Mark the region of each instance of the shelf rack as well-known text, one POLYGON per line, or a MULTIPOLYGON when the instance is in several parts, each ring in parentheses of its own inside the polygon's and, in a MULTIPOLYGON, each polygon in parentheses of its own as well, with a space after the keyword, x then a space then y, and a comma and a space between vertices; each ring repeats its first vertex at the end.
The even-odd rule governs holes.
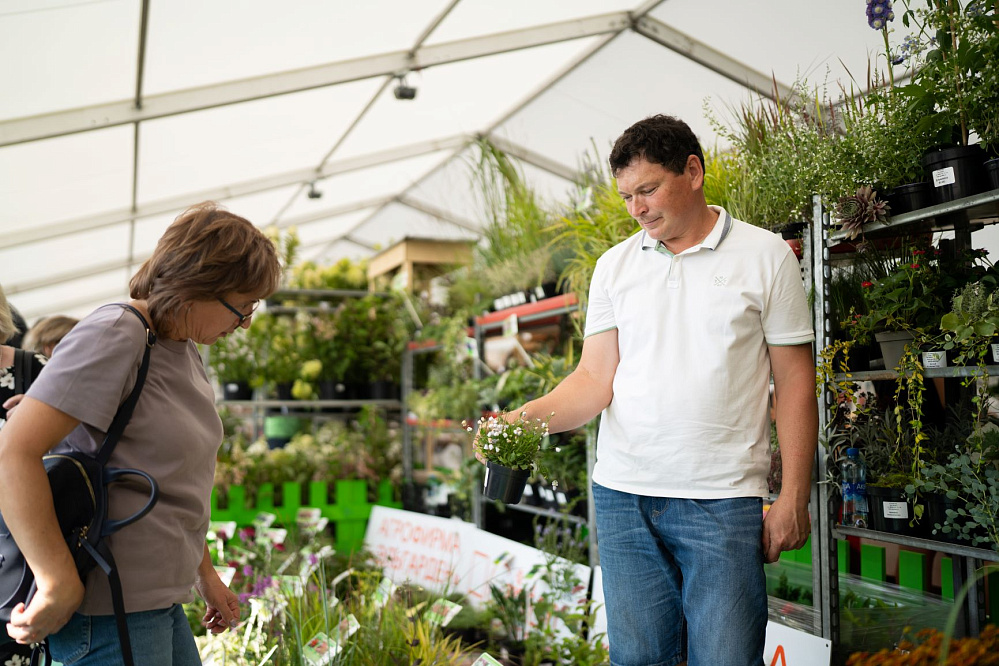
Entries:
MULTIPOLYGON (((503 323, 516 314, 518 324, 540 325, 576 311, 579 307, 575 294, 565 294, 484 314, 475 318, 469 333, 475 340, 482 359, 486 334, 503 329, 503 323)), ((402 407, 404 414, 408 414, 408 397, 413 390, 413 362, 416 355, 439 351, 443 348, 434 341, 417 341, 408 343, 403 360, 402 407)), ((587 505, 587 517, 576 516, 552 509, 525 504, 505 505, 511 510, 577 524, 595 525, 592 494, 588 492, 587 505)), ((413 454, 414 446, 412 428, 413 424, 404 421, 403 436, 403 476, 407 485, 411 485, 413 478, 413 454)), ((483 505, 491 501, 481 496, 481 488, 474 487, 471 500, 472 521, 481 528, 484 524, 483 505)), ((595 460, 593 435, 588 431, 586 447, 588 471, 592 470, 595 460)), ((591 528, 589 532, 589 554, 591 565, 598 561, 596 546, 596 530, 591 528)), ((477 365, 475 369, 476 377, 481 377, 481 367, 477 365)))
MULTIPOLYGON (((819 566, 812 570, 817 602, 816 632, 838 645, 839 639, 839 598, 837 542, 849 536, 857 536, 900 545, 927 549, 952 555, 962 563, 954 567, 955 589, 959 589, 964 578, 970 578, 979 561, 998 561, 996 552, 976 548, 837 525, 833 513, 834 491, 826 484, 812 484, 812 508, 818 510, 812 526, 813 560, 819 566)), ((871 223, 864 226, 861 233, 875 238, 910 233, 954 231, 956 250, 970 248, 971 231, 999 221, 999 189, 891 217, 885 223, 871 223)), ((813 224, 805 230, 805 245, 808 249, 812 273, 815 277, 814 320, 816 324, 816 364, 820 364, 819 351, 831 342, 829 319, 830 314, 829 283, 831 276, 831 248, 847 239, 847 232, 832 229, 830 216, 817 196, 813 198, 813 224)), ((969 633, 977 633, 982 621, 984 591, 979 583, 975 593, 967 595, 961 626, 969 633)), ((976 367, 949 367, 924 370, 924 377, 957 378, 975 376, 981 371, 976 367)), ((835 375, 837 379, 864 380, 896 379, 896 372, 887 369, 835 375)), ((819 423, 821 433, 827 430, 829 409, 836 396, 823 384, 820 394, 819 423)), ((819 479, 826 478, 825 450, 820 442, 816 464, 819 479)), ((999 367, 990 366, 987 371, 999 371, 999 367)))

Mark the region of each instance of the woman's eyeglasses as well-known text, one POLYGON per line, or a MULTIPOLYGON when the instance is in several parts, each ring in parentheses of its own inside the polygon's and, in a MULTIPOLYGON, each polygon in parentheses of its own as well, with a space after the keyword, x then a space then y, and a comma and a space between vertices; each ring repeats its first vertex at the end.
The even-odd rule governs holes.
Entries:
POLYGON ((239 326, 241 326, 252 317, 259 304, 259 301, 254 301, 249 313, 245 314, 240 311, 236 308, 220 297, 216 299, 238 318, 239 326))

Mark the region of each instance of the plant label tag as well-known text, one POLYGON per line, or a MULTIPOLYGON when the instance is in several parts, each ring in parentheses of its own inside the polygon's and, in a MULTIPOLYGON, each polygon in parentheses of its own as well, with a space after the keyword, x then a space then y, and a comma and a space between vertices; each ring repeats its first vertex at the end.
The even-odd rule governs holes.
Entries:
POLYGON ((271 542, 271 544, 276 545, 283 544, 287 536, 287 530, 282 528, 262 529, 262 533, 265 539, 271 542))
POLYGON ((512 314, 502 321, 502 333, 503 337, 510 337, 515 336, 519 332, 518 319, 516 314, 512 314))
POLYGON ((236 569, 234 567, 222 566, 214 566, 215 569, 223 583, 228 587, 230 586, 236 573, 236 569))
POLYGON ((336 628, 334 629, 332 639, 340 646, 344 645, 347 639, 355 633, 359 628, 359 623, 353 614, 348 614, 345 618, 341 620, 336 628))
POLYGON ((883 501, 883 511, 885 519, 909 519, 907 502, 897 502, 883 501))
POLYGON ((303 655, 305 662, 309 666, 325 666, 331 663, 333 659, 340 651, 340 646, 334 642, 323 632, 319 632, 303 646, 303 655))
POLYGON ((376 590, 373 594, 372 601, 375 606, 379 608, 384 607, 395 591, 397 586, 392 580, 387 577, 383 577, 376 590))
POLYGON ((296 514, 296 523, 301 528, 311 527, 317 524, 321 517, 322 517, 320 508, 308 507, 301 507, 296 514))
POLYGON ((296 597, 302 597, 304 594, 304 586, 301 578, 296 575, 282 575, 274 577, 278 584, 279 591, 284 594, 296 597))
POLYGON ((483 653, 475 662, 473 662, 472 666, 501 666, 501 662, 498 661, 487 653, 483 653))
POLYGON ((268 528, 275 522, 277 518, 276 514, 265 512, 259 512, 255 517, 253 521, 254 526, 259 530, 268 528))
POLYGON ((446 599, 438 599, 424 615, 425 618, 429 624, 444 627, 460 612, 462 606, 456 603, 446 599))
POLYGON ((922 359, 924 368, 942 368, 947 367, 946 351, 927 351, 922 353, 922 359))
POLYGON ((954 167, 946 167, 946 168, 933 171, 932 174, 932 178, 934 187, 942 187, 956 182, 954 167))
POLYGON ((214 532, 218 539, 229 540, 233 538, 236 532, 237 526, 236 521, 210 521, 209 527, 209 531, 214 532))

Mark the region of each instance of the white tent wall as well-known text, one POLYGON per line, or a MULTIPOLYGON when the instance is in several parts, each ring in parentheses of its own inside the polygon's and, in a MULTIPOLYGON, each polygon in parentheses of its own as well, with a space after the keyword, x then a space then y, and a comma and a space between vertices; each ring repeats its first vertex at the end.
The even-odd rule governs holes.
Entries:
POLYGON ((841 63, 863 81, 870 55, 883 53, 882 35, 866 26, 863 2, 826 3, 785 0, 647 0, 508 0, 455 0, 343 2, 296 0, 278 6, 265 0, 150 0, 5 0, 0 3, 0 59, 18 66, 0 69, 0 258, 0 279, 13 303, 32 317, 82 309, 127 295, 127 279, 171 220, 188 205, 212 197, 260 226, 298 227, 304 242, 301 258, 363 257, 405 236, 469 237, 488 220, 473 174, 475 138, 485 135, 513 156, 543 201, 564 204, 573 188, 568 179, 594 159, 603 160, 613 139, 629 124, 650 113, 669 112, 687 119, 708 148, 717 140, 703 113, 704 100, 723 110, 769 90, 771 74, 785 91, 800 71, 813 83, 844 75, 841 63), (396 74, 418 90, 415 100, 395 99, 396 74), (309 198, 311 182, 322 197, 309 198))

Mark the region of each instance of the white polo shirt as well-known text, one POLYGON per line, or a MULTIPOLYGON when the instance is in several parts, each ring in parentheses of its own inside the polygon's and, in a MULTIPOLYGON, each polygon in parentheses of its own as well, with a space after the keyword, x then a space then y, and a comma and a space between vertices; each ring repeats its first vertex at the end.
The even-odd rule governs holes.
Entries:
POLYGON ((620 359, 613 384, 614 396, 601 418, 593 480, 603 486, 639 495, 707 499, 767 495, 770 431, 768 401, 771 369, 767 346, 808 344, 814 337, 799 265, 789 245, 773 233, 732 218, 725 210, 714 206, 719 221, 703 242, 675 255, 641 231, 607 251, 597 262, 591 284, 584 336, 617 328, 620 359))

